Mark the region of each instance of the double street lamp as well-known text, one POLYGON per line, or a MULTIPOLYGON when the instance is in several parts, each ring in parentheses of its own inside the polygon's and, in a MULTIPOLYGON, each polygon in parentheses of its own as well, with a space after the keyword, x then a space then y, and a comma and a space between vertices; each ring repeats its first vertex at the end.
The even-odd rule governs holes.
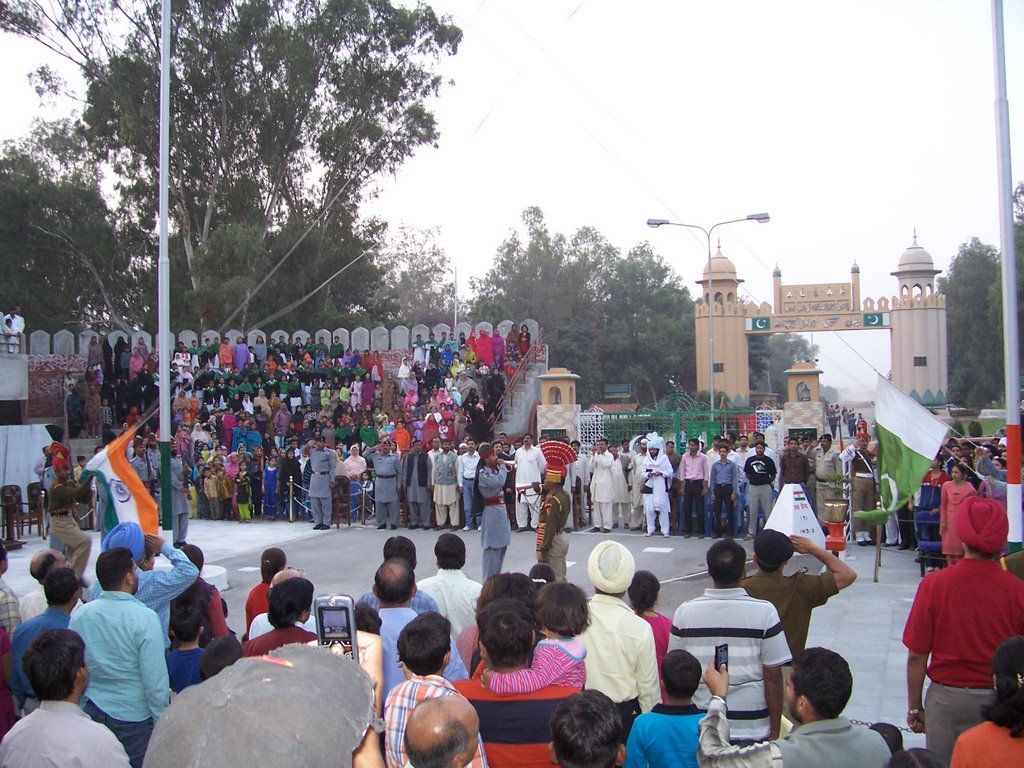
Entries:
POLYGON ((707 295, 705 301, 708 313, 709 335, 709 387, 711 414, 711 420, 715 421, 715 393, 714 378, 715 374, 713 309, 714 303, 712 264, 711 237, 713 231, 718 227, 728 224, 746 221, 755 221, 762 224, 770 221, 769 213, 757 213, 741 218, 719 222, 707 229, 697 225, 671 221, 666 219, 657 219, 651 218, 647 220, 647 226, 653 228, 664 226, 676 226, 699 230, 705 234, 707 242, 707 295))

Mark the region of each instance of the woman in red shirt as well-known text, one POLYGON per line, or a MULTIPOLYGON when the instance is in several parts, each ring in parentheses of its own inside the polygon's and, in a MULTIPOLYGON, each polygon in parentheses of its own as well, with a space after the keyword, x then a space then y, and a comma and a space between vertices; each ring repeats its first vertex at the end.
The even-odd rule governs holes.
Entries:
POLYGON ((311 613, 314 590, 312 583, 306 579, 301 577, 288 579, 277 584, 270 590, 268 597, 268 620, 275 629, 243 644, 243 652, 246 657, 261 656, 288 644, 305 643, 316 639, 316 634, 297 626, 308 621, 311 613))
POLYGON ((636 572, 628 591, 630 602, 635 613, 650 624, 654 637, 658 672, 660 680, 662 663, 667 652, 672 628, 672 620, 653 610, 657 603, 660 587, 659 579, 652 572, 640 570, 636 572))

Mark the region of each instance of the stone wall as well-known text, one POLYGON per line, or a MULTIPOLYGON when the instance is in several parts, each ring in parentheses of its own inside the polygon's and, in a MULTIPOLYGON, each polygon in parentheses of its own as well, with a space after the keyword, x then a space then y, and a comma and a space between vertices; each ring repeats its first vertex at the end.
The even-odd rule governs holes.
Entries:
MULTIPOLYGON (((53 334, 38 330, 28 333, 28 400, 24 402, 23 413, 25 419, 57 421, 63 418, 63 381, 66 371, 80 377, 85 371, 88 348, 92 337, 107 338, 113 346, 119 338, 128 338, 122 330, 103 334, 90 330, 76 334, 64 329, 53 334)), ((243 334, 251 345, 261 336, 269 343, 275 343, 282 339, 289 343, 310 342, 331 344, 336 336, 343 344, 379 352, 386 371, 398 372, 403 357, 407 357, 411 366, 412 355, 411 344, 419 333, 425 340, 432 331, 439 340, 441 332, 452 333, 450 324, 441 323, 431 327, 419 325, 411 327, 397 326, 389 330, 381 327, 308 331, 302 330, 289 332, 279 329, 267 333, 257 328, 244 332, 233 328, 223 335, 232 340, 243 334)), ((495 324, 484 322, 475 324, 459 323, 455 333, 497 329, 506 335, 512 326, 527 326, 534 341, 538 339, 540 329, 535 320, 527 319, 518 323, 508 320, 495 324)), ((206 330, 201 332, 185 329, 176 334, 174 341, 190 346, 194 339, 205 345, 222 338, 216 331, 206 330)), ((141 337, 151 351, 155 349, 153 335, 143 330, 135 330, 129 340, 132 348, 141 337)))
MULTIPOLYGON (((255 344, 261 336, 266 343, 324 343, 331 345, 336 336, 343 345, 361 350, 382 351, 395 351, 408 350, 418 333, 425 341, 431 331, 439 340, 442 332, 453 334, 451 324, 440 323, 433 326, 418 324, 411 328, 400 325, 390 329, 380 326, 370 329, 364 327, 288 331, 280 329, 229 329, 223 335, 233 342, 240 336, 245 336, 248 344, 255 344)), ((28 334, 28 351, 30 355, 55 355, 66 356, 75 354, 86 355, 91 338, 98 337, 101 342, 105 335, 113 347, 118 338, 127 338, 125 333, 119 330, 107 333, 87 330, 77 334, 64 329, 53 334, 36 329, 28 334)), ((537 340, 540 328, 534 319, 526 319, 518 322, 504 320, 496 324, 481 322, 473 324, 462 322, 455 327, 454 334, 487 331, 491 334, 496 327, 504 337, 513 325, 520 327, 526 324, 532 339, 537 340)), ((187 347, 196 339, 204 346, 221 340, 222 335, 216 331, 207 329, 200 332, 185 328, 174 335, 173 343, 183 342, 187 347)), ((149 349, 154 349, 154 334, 143 330, 134 330, 130 342, 132 348, 141 337, 149 349)))

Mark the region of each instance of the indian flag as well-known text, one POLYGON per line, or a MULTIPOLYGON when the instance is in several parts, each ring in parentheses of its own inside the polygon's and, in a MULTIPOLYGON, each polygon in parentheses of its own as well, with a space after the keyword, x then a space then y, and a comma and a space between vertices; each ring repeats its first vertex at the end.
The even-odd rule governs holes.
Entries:
POLYGON ((906 504, 920 486, 923 478, 947 433, 947 427, 927 410, 880 375, 877 382, 875 411, 878 446, 878 462, 882 503, 885 510, 894 511, 906 504))
POLYGON ((105 513, 105 529, 120 523, 137 522, 146 534, 159 534, 159 521, 156 503, 128 461, 126 451, 136 432, 134 425, 92 457, 84 469, 94 474, 105 487, 114 509, 108 508, 105 513))

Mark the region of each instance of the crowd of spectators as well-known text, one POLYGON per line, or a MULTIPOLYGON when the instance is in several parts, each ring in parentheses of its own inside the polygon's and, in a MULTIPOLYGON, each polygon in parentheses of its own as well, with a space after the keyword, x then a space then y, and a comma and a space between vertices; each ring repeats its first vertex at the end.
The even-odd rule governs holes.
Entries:
MULTIPOLYGON (((706 555, 712 587, 678 606, 671 619, 654 611, 659 585, 653 574, 636 570, 632 555, 620 542, 602 541, 589 554, 586 571, 597 593, 591 598, 541 564, 526 573, 497 573, 481 584, 467 577, 464 539, 446 532, 434 544, 436 575, 417 580, 416 544, 402 535, 387 539, 373 582, 356 604, 354 643, 363 678, 351 662, 332 658, 332 648, 297 648, 318 643, 311 574, 289 566, 286 552, 272 547, 260 555, 261 582, 249 592, 238 640, 223 614, 223 600, 200 576, 202 551, 180 553, 128 523, 106 535, 96 567, 97 583, 84 605, 81 582, 58 553, 47 549, 30 564, 47 608, 35 615, 39 596, 33 593, 0 615, 0 655, 14 672, 14 685, 0 688, 0 765, 59 765, 108 766, 220 765, 224 754, 279 764, 270 752, 248 754, 246 746, 277 740, 305 764, 350 764, 359 767, 559 766, 566 768, 758 768, 830 765, 846 768, 921 766, 975 768, 1024 760, 1024 637, 984 633, 988 657, 970 663, 993 684, 986 690, 956 689, 982 703, 978 715, 957 710, 957 731, 929 730, 929 749, 904 750, 900 731, 886 722, 867 728, 842 717, 854 685, 848 661, 828 648, 807 648, 794 630, 794 611, 779 592, 754 600, 743 548, 731 539, 713 542, 706 555), (302 715, 269 720, 255 714, 272 706, 302 715), (156 552, 172 559, 170 571, 152 569, 156 552), (716 645, 728 642, 728 661, 719 663, 716 645), (333 688, 336 705, 324 706, 324 694, 333 688), (383 718, 380 736, 369 721, 383 718)), ((767 530, 755 542, 756 580, 780 571, 801 542, 767 530)), ((978 515, 964 531, 969 563, 1005 530, 1006 519, 993 510, 978 515)), ((1004 572, 999 587, 1016 602, 993 611, 1020 627, 1024 621, 1024 584, 1004 572)), ((920 594, 904 638, 913 650, 928 637, 920 594)), ((827 563, 829 573, 796 577, 828 584, 843 577, 845 566, 827 563)), ((926 705, 937 726, 943 708, 931 698, 910 713, 922 724, 926 705)), ((983 567, 999 570, 991 556, 982 556, 983 567)))
MULTIPOLYGON (((283 339, 269 345, 259 336, 251 346, 240 337, 204 346, 179 344, 172 358, 174 446, 185 467, 186 489, 198 518, 245 520, 254 514, 272 519, 280 515, 303 516, 309 484, 308 455, 318 437, 338 455, 338 464, 345 467, 337 495, 372 514, 374 454, 383 441, 390 441, 403 458, 416 440, 429 447, 441 439, 463 446, 491 438, 509 381, 528 354, 533 339, 525 324, 504 337, 496 333, 417 336, 398 368, 386 370, 380 353, 347 349, 336 336, 333 343, 292 344, 283 339)), ((94 337, 88 349, 84 375, 65 379, 69 437, 87 437, 109 442, 121 430, 137 424, 158 398, 157 356, 141 336, 133 347, 122 337, 113 345, 94 337)), ((159 492, 159 460, 153 423, 143 422, 128 457, 153 494, 159 492)))

